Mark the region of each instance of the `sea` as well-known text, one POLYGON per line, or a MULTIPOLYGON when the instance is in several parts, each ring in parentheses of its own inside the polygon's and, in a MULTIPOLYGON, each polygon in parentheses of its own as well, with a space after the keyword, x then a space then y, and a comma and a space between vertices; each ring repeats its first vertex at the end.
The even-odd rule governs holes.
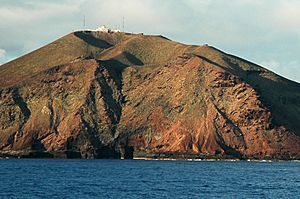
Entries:
POLYGON ((60 159, 0 159, 0 198, 80 198, 120 198, 124 199, 139 198, 231 198, 300 198, 300 162, 241 161, 196 161, 178 160, 174 161, 146 160, 73 160, 68 159, 64 160, 60 159))

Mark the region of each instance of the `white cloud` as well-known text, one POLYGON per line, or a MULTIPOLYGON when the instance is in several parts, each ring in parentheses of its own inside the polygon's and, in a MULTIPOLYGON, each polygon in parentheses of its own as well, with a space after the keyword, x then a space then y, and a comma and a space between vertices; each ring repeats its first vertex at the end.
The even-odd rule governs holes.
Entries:
POLYGON ((77 17, 80 12, 80 5, 81 1, 72 2, 74 1, 38 1, 30 0, 25 3, 14 3, 11 1, 1 4, 0 9, 0 46, 6 48, 8 57, 16 57, 29 52, 56 39, 61 36, 78 28, 78 25, 76 28, 77 17))
POLYGON ((285 1, 281 0, 276 6, 273 10, 272 14, 273 20, 274 25, 281 29, 282 31, 286 31, 295 30, 299 32, 300 20, 300 14, 299 10, 300 6, 300 1, 292 0, 285 1))
POLYGON ((261 65, 268 68, 272 70, 280 70, 281 66, 280 62, 273 60, 269 60, 261 62, 261 65))
POLYGON ((261 65, 270 70, 285 77, 299 82, 299 81, 300 67, 299 69, 300 64, 297 60, 285 61, 281 61, 281 62, 274 59, 270 60, 260 62, 260 66, 261 65))
POLYGON ((78 4, 74 3, 69 4, 63 3, 60 4, 48 2, 33 2, 31 3, 27 3, 26 6, 21 7, 17 6, 1 6, 0 9, 0 18, 5 19, 7 19, 5 21, 1 20, 3 24, 7 24, 7 20, 15 25, 15 23, 19 24, 26 23, 31 24, 42 21, 45 19, 54 17, 58 17, 59 18, 64 16, 65 15, 69 16, 68 15, 75 11, 79 10, 78 4))
POLYGON ((4 58, 6 54, 6 51, 5 50, 0 48, 0 58, 4 58))
POLYGON ((5 50, 0 48, 0 65, 2 65, 2 64, 5 60, 6 55, 6 51, 5 50))
POLYGON ((129 32, 143 32, 147 34, 160 34, 180 42, 192 44, 200 44, 207 43, 227 52, 231 53, 257 63, 261 63, 266 59, 268 63, 264 64, 276 72, 289 78, 296 78, 300 83, 300 71, 294 67, 300 62, 298 54, 300 47, 300 0, 233 0, 229 2, 225 0, 187 0, 183 1, 167 0, 121 0, 55 0, 47 1, 33 0, 21 1, 1 0, 0 13, 0 47, 6 49, 6 57, 14 58, 52 41, 57 38, 69 32, 83 28, 83 16, 86 16, 86 28, 93 29, 101 25, 107 25, 111 28, 117 28, 122 29, 122 17, 125 16, 125 30, 129 32), (290 60, 294 60, 293 64, 290 60))

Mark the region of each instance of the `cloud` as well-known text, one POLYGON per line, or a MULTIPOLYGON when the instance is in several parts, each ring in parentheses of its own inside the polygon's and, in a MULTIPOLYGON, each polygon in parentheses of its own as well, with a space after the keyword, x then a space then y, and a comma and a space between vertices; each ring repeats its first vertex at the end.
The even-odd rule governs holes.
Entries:
MULTIPOLYGON (((50 1, 30 0, 25 1, 19 0, 1 0, 0 15, 0 46, 6 50, 8 59, 14 58, 46 44, 72 31, 83 28, 83 16, 86 16, 86 28, 95 28, 102 25, 106 25, 112 28, 122 29, 122 18, 125 17, 125 30, 129 32, 143 32, 147 34, 160 34, 180 42, 191 44, 200 44, 207 43, 227 52, 231 53, 257 63, 272 60, 278 60, 281 68, 288 68, 278 70, 280 74, 292 79, 296 73, 287 69, 295 68, 294 64, 300 63, 300 58, 298 54, 300 47, 300 11, 300 1, 294 0, 233 0, 229 3, 225 0, 187 0, 183 1, 165 0, 121 0, 54 0, 50 1)), ((297 76, 296 80, 300 83, 300 73, 296 70, 297 76)), ((271 64, 272 68, 276 68, 274 64, 271 64)))
POLYGON ((300 64, 297 60, 293 60, 285 62, 285 61, 269 60, 264 61, 260 62, 260 66, 261 65, 270 70, 278 74, 281 74, 282 76, 289 77, 289 79, 300 82, 299 81, 299 78, 300 70, 299 66, 300 64))
POLYGON ((293 30, 298 30, 298 33, 300 33, 300 31, 298 27, 300 26, 300 14, 299 10, 300 6, 300 1, 292 0, 285 1, 281 0, 277 5, 273 11, 273 16, 272 16, 274 20, 273 21, 275 26, 279 28, 283 31, 288 31, 292 29, 293 30))
POLYGON ((261 62, 260 66, 261 65, 267 67, 274 70, 278 70, 282 67, 281 66, 280 62, 273 60, 269 60, 261 62))
POLYGON ((76 17, 80 11, 79 5, 80 1, 73 3, 70 1, 62 1, 62 3, 55 1, 48 2, 44 1, 17 1, 21 3, 11 3, 7 1, 4 1, 0 8, 0 19, 1 17, 0 26, 0 46, 7 50, 7 54, 11 57, 16 57, 41 46, 72 30, 76 23, 76 17))
POLYGON ((5 61, 6 53, 6 51, 5 50, 0 48, 0 65, 5 61))
MULTIPOLYGON (((68 16, 74 12, 79 11, 78 4, 68 3, 68 1, 62 1, 62 3, 48 2, 41 1, 41 2, 29 1, 23 4, 17 5, 5 5, 5 4, 0 7, 0 17, 7 20, 14 24, 6 24, 9 26, 15 26, 15 23, 20 24, 28 25, 36 23, 40 23, 46 19, 62 18, 64 15, 66 18, 70 18, 68 16)), ((2 24, 6 23, 3 20, 2 24)))
POLYGON ((7 52, 3 49, 0 49, 0 59, 5 57, 6 53, 7 52))

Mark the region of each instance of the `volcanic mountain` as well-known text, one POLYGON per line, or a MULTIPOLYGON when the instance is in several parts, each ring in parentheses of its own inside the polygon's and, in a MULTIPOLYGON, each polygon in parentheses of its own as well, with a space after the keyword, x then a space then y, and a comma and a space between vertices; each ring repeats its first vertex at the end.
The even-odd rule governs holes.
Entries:
POLYGON ((0 66, 0 152, 2 156, 84 158, 225 158, 230 157, 251 158, 300 159, 300 84, 286 79, 260 66, 232 55, 227 54, 213 47, 207 45, 199 46, 182 44, 160 36, 114 32, 86 31, 79 31, 69 34, 41 48, 8 63, 0 66))

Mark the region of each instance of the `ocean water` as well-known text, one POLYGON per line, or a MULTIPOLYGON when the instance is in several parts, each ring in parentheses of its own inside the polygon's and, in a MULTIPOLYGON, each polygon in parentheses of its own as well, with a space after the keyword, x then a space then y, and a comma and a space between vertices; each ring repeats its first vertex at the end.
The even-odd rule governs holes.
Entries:
POLYGON ((132 160, 77 160, 37 159, 2 159, 0 162, 0 198, 242 198, 300 198, 300 162, 254 162, 240 161, 236 162, 216 161, 154 161, 132 160))

